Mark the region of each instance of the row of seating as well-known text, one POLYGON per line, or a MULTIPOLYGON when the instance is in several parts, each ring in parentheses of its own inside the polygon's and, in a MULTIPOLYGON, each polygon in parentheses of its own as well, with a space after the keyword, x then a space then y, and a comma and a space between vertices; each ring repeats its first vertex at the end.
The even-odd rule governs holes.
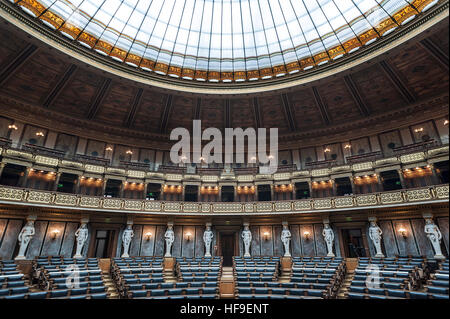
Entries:
POLYGON ((217 287, 203 287, 201 288, 184 288, 162 289, 138 290, 131 290, 128 296, 129 298, 138 299, 183 299, 187 298, 204 299, 214 299, 218 296, 218 291, 217 287))
POLYGON ((105 299, 108 297, 107 288, 104 282, 97 258, 85 258, 81 259, 56 256, 45 256, 34 259, 32 263, 34 281, 40 289, 45 290, 40 294, 36 293, 33 298, 62 299, 105 299))
POLYGON ((443 296, 443 298, 449 298, 449 260, 448 258, 441 263, 437 266, 439 267, 434 273, 430 274, 430 278, 427 282, 426 289, 427 293, 434 294, 438 294, 443 296))
POLYGON ((0 299, 20 299, 30 292, 30 287, 28 278, 19 270, 17 264, 12 260, 0 260, 0 299))

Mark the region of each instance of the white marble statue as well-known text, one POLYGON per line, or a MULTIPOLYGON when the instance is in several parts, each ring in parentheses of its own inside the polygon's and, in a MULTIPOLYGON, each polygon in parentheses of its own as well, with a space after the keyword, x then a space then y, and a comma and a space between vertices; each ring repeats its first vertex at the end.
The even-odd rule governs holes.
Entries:
POLYGON ((132 229, 132 225, 127 225, 127 227, 124 231, 122 237, 123 251, 122 258, 126 258, 129 257, 129 250, 132 238, 134 237, 134 232, 132 229))
POLYGON ((283 229, 281 235, 281 240, 284 246, 285 254, 284 252, 284 257, 289 257, 291 256, 290 251, 290 247, 291 233, 288 227, 288 225, 283 225, 283 229))
POLYGON ((435 253, 434 259, 445 259, 445 256, 443 256, 440 244, 441 243, 442 235, 437 225, 435 225, 432 219, 426 219, 426 223, 425 228, 424 230, 434 249, 435 253))
POLYGON ((210 225, 207 225, 203 237, 204 242, 205 246, 205 257, 211 257, 211 245, 213 237, 213 233, 210 225))
POLYGON ((327 245, 328 254, 326 255, 329 257, 334 257, 335 255, 333 252, 334 233, 329 224, 325 224, 324 228, 322 233, 327 245))
POLYGON ((34 221, 28 221, 26 225, 22 228, 21 232, 19 233, 18 240, 20 244, 19 252, 15 259, 18 260, 22 260, 26 259, 25 254, 27 248, 32 238, 35 234, 34 221))
POLYGON ((174 233, 172 229, 172 225, 168 225, 168 229, 166 230, 165 234, 166 250, 165 257, 171 257, 171 248, 174 241, 174 233))
POLYGON ((252 235, 248 225, 245 225, 241 236, 242 236, 244 244, 244 257, 251 257, 250 252, 250 246, 252 239, 252 235))
POLYGON ((82 254, 82 250, 84 246, 87 241, 88 235, 88 230, 87 225, 86 223, 82 223, 80 227, 75 233, 77 245, 76 250, 76 254, 75 252, 74 258, 83 258, 82 254))
POLYGON ((381 243, 382 236, 382 231, 375 221, 370 221, 369 233, 369 237, 372 241, 374 245, 376 250, 376 254, 375 257, 383 258, 385 256, 382 252, 381 243))

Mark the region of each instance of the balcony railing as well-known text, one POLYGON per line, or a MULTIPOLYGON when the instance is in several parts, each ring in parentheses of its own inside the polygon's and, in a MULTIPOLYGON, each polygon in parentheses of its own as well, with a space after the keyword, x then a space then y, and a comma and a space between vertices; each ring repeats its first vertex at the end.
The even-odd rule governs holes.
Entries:
POLYGON ((449 184, 440 185, 418 188, 366 194, 325 198, 285 201, 263 202, 182 202, 143 200, 136 200, 120 198, 107 198, 36 190, 4 186, 0 186, 0 202, 34 206, 56 207, 60 209, 87 209, 91 211, 104 211, 128 213, 168 214, 181 215, 230 215, 273 214, 293 214, 313 212, 321 212, 357 209, 371 209, 382 207, 448 202, 449 194, 449 184))

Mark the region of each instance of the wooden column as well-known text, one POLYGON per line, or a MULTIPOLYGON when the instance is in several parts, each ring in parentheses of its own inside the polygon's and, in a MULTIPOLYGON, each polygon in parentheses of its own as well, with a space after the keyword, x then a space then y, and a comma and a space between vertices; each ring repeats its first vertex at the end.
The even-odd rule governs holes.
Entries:
POLYGON ((21 181, 20 184, 21 187, 27 187, 27 182, 29 173, 31 169, 30 167, 27 167, 24 173, 24 176, 23 176, 21 181))
POLYGON ((146 197, 148 188, 148 183, 144 182, 144 191, 143 198, 145 201, 146 197))
POLYGON ((6 164, 7 163, 2 162, 1 164, 0 162, 0 179, 2 174, 2 173, 6 164))
POLYGON ((57 172, 55 178, 54 184, 53 187, 53 191, 57 191, 60 178, 62 173, 61 172, 57 172))
POLYGON ((405 183, 403 175, 403 171, 402 169, 398 169, 397 171, 398 173, 402 188, 402 189, 406 189, 407 187, 405 183))
POLYGON ((354 183, 353 176, 351 176, 349 177, 350 181, 353 195, 354 193, 354 196, 357 192, 356 193, 356 188, 354 183))

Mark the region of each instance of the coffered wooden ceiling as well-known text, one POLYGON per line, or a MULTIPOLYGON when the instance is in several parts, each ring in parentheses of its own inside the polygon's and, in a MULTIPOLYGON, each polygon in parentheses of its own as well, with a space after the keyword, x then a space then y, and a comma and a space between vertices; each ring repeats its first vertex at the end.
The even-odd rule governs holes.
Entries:
POLYGON ((448 67, 449 36, 447 19, 425 35, 382 57, 348 72, 286 91, 252 95, 244 95, 228 97, 186 94, 144 86, 102 71, 71 58, 24 33, 4 20, 0 20, 0 97, 6 97, 29 104, 50 112, 57 119, 59 114, 100 124, 104 126, 149 133, 166 134, 176 127, 191 128, 193 119, 201 119, 203 128, 214 127, 221 129, 225 127, 278 127, 281 135, 321 129, 378 115, 441 95, 448 91, 449 82, 448 67))

